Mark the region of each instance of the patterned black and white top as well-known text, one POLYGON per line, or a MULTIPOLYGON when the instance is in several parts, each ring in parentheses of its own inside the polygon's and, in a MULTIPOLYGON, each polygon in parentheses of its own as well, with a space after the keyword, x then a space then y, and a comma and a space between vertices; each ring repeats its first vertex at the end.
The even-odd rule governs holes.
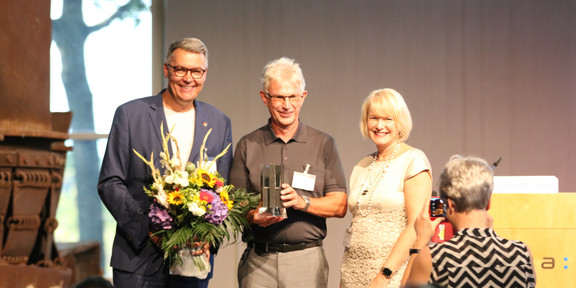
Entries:
POLYGON ((445 287, 456 287, 460 288, 471 287, 475 288, 502 287, 514 288, 519 287, 535 288, 535 277, 530 253, 526 245, 522 241, 508 240, 498 236, 493 229, 467 228, 459 231, 451 240, 441 243, 435 243, 430 246, 433 264, 434 263, 430 281, 445 287))

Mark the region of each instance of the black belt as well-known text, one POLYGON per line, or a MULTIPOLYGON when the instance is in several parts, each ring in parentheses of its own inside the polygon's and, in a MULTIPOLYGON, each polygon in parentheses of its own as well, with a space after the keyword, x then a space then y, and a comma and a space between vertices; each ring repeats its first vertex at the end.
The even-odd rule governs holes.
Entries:
POLYGON ((322 246, 322 240, 316 240, 316 241, 305 243, 292 244, 282 243, 264 243, 248 242, 248 247, 254 248, 257 253, 280 253, 296 251, 314 247, 322 246))

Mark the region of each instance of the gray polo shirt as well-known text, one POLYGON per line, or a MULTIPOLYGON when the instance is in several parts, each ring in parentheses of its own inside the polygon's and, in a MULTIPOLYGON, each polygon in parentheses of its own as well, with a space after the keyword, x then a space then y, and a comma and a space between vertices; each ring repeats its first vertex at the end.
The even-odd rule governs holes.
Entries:
MULTIPOLYGON (((276 136, 268 124, 244 136, 237 144, 230 176, 230 183, 237 188, 246 188, 248 192, 260 193, 260 172, 262 164, 271 163, 284 164, 284 182, 291 185, 294 171, 303 172, 307 165, 310 165, 308 173, 316 176, 314 191, 295 189, 298 194, 316 198, 322 197, 329 192, 339 192, 346 193, 347 189, 346 180, 334 138, 327 134, 306 125, 300 121, 299 127, 294 137, 286 143, 280 138, 276 136)), ((278 223, 265 227, 252 225, 255 238, 254 242, 293 243, 309 242, 325 238, 326 234, 326 219, 290 208, 287 210, 288 218, 278 223)))

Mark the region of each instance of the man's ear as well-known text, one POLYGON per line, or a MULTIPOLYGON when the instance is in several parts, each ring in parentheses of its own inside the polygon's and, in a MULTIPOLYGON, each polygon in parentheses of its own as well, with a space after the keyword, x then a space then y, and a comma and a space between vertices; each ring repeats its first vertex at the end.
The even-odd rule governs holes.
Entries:
POLYGON ((168 79, 169 77, 169 72, 168 67, 166 63, 164 63, 163 66, 163 73, 165 78, 168 79))
POLYGON ((454 213, 452 212, 456 211, 454 209, 454 205, 453 201, 449 198, 447 198, 446 201, 448 205, 447 213, 448 212, 454 213))
POLYGON ((263 103, 267 105, 268 103, 267 104, 268 98, 267 99, 266 94, 265 92, 261 90, 260 93, 261 98, 263 102, 263 103))
POLYGON ((488 211, 490 209, 491 203, 491 196, 486 207, 486 211, 488 211))

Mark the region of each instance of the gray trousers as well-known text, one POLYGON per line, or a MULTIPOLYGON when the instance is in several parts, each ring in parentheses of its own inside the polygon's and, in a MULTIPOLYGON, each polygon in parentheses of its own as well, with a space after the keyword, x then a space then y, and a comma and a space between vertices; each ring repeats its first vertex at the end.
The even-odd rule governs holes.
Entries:
POLYGON ((327 260, 324 251, 322 247, 315 247, 297 251, 282 253, 271 253, 259 254, 255 252, 253 248, 248 247, 243 254, 238 267, 238 279, 240 288, 326 288, 328 283, 328 275, 329 269, 327 260))

